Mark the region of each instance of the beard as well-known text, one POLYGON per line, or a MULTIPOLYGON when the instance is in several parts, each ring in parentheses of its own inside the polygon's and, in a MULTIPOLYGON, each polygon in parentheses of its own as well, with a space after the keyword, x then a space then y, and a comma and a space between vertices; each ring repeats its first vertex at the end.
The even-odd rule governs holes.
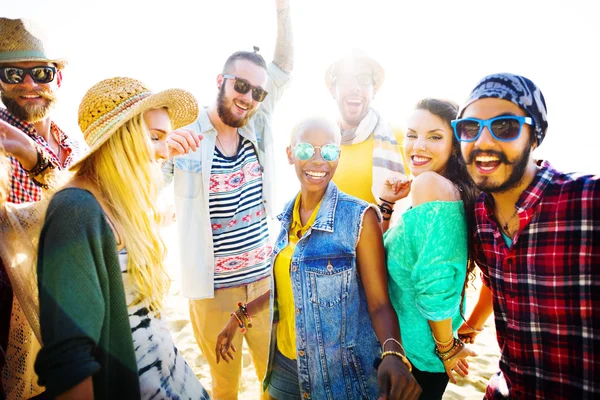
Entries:
POLYGON ((4 90, 0 94, 2 102, 11 113, 16 117, 30 123, 35 123, 47 117, 51 109, 54 105, 56 101, 55 95, 50 91, 43 89, 32 90, 16 89, 7 94, 4 90), (16 98, 23 95, 38 95, 46 100, 46 104, 40 105, 34 104, 26 105, 24 108, 17 103, 16 98))
POLYGON ((484 177, 480 182, 475 182, 475 184, 479 190, 489 193, 502 193, 519 186, 522 181, 524 175, 527 168, 531 151, 531 146, 527 146, 521 156, 512 162, 509 161, 505 154, 501 152, 473 150, 466 161, 467 165, 473 165, 476 156, 483 153, 497 156, 500 160, 500 162, 508 165, 512 165, 512 171, 508 178, 503 183, 498 183, 490 182, 488 177, 484 177))
POLYGON ((219 94, 217 100, 217 111, 219 116, 223 123, 227 125, 232 127, 239 128, 245 126, 255 113, 257 109, 249 110, 245 117, 239 118, 234 115, 230 108, 233 106, 233 100, 231 100, 225 96, 225 85, 223 84, 219 90, 219 94))

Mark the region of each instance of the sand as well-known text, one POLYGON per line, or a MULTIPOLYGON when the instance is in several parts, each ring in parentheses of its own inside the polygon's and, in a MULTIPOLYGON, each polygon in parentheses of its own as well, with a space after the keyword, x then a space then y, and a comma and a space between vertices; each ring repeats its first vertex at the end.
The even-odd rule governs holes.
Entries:
MULTIPOLYGON (((166 305, 165 315, 169 320, 172 334, 176 345, 183 356, 206 388, 210 392, 211 384, 210 371, 206 360, 199 350, 194 338, 188 311, 188 301, 180 295, 179 272, 177 261, 176 247, 173 242, 176 237, 176 230, 174 224, 164 229, 163 237, 171 239, 166 239, 169 250, 169 255, 167 261, 167 269, 172 279, 172 283, 166 305)), ((466 378, 459 378, 457 384, 449 384, 443 399, 481 399, 490 376, 498 371, 498 365, 499 351, 496 339, 493 318, 490 318, 485 326, 485 330, 478 336, 475 344, 470 346, 479 354, 469 360, 470 372, 466 378)), ((246 346, 242 350, 243 368, 239 399, 259 399, 259 383, 246 346)), ((470 288, 467 292, 467 310, 472 307, 476 298, 476 289, 470 288)))

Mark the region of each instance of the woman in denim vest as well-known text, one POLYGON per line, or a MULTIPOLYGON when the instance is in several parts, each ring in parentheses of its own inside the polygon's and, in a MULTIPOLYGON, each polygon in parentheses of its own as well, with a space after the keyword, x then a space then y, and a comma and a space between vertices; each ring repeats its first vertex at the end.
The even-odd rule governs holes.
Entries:
MULTIPOLYGON (((454 335, 461 324, 461 309, 468 275, 474 268, 468 245, 468 225, 473 222, 474 205, 476 190, 462 162, 459 143, 454 136, 450 121, 456 117, 458 108, 455 104, 437 99, 424 99, 418 103, 415 111, 409 120, 404 141, 405 156, 413 176, 411 195, 412 206, 402 216, 397 225, 386 232, 384 238, 390 281, 389 286, 390 298, 403 328, 402 337, 408 357, 413 365, 413 374, 423 389, 421 399, 441 399, 449 380, 456 383, 454 373, 464 376, 469 372, 465 357, 475 355, 454 335)), ((382 194, 383 199, 396 200, 391 192, 382 194)))
POLYGON ((339 191, 331 179, 338 165, 340 136, 334 125, 323 119, 308 119, 295 128, 287 152, 289 163, 294 165, 302 190, 285 208, 279 219, 283 228, 274 246, 272 290, 248 304, 241 304, 219 336, 217 342, 217 359, 223 358, 227 363, 233 356, 232 340, 238 329, 251 329, 251 316, 270 305, 272 312, 272 328, 269 364, 263 387, 274 399, 376 399, 380 395, 395 399, 410 399, 418 397, 420 390, 410 372, 410 364, 404 355, 397 319, 388 297, 382 233, 374 206, 339 191))

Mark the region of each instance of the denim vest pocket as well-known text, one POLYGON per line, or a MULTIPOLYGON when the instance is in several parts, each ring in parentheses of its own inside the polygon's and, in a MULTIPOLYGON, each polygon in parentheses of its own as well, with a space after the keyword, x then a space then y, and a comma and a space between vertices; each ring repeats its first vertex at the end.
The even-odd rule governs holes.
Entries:
POLYGON ((305 262, 305 268, 308 275, 310 298, 311 302, 322 307, 334 307, 345 299, 349 294, 352 278, 353 269, 352 256, 347 257, 329 258, 321 258, 308 261, 305 262))
POLYGON ((176 158, 174 162, 175 171, 174 176, 174 191, 177 196, 187 198, 196 198, 200 193, 202 186, 202 162, 198 160, 184 159, 180 159, 176 158))
MULTIPOLYGON (((372 368, 372 366, 366 365, 361 365, 361 363, 354 347, 355 346, 349 346, 347 349, 348 359, 351 371, 351 374, 353 379, 352 386, 358 386, 358 390, 360 394, 362 399, 368 399, 369 396, 366 383, 368 379, 365 375, 365 368, 372 368)), ((356 388, 351 392, 356 393, 356 388)), ((352 394, 349 398, 353 398, 352 394)))

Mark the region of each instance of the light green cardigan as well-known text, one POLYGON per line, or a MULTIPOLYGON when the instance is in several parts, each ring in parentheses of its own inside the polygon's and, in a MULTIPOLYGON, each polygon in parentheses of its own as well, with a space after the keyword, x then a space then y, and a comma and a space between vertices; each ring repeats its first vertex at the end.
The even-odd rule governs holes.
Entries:
POLYGON ((396 226, 385 233, 384 238, 389 276, 389 291, 391 301, 398 315, 402 339, 408 358, 420 371, 435 372, 444 372, 443 365, 434 352, 435 345, 428 320, 439 321, 451 318, 454 332, 460 327, 462 321, 459 311, 462 290, 465 280, 467 261, 467 225, 462 201, 445 202, 435 201, 419 205, 406 211, 396 226))

